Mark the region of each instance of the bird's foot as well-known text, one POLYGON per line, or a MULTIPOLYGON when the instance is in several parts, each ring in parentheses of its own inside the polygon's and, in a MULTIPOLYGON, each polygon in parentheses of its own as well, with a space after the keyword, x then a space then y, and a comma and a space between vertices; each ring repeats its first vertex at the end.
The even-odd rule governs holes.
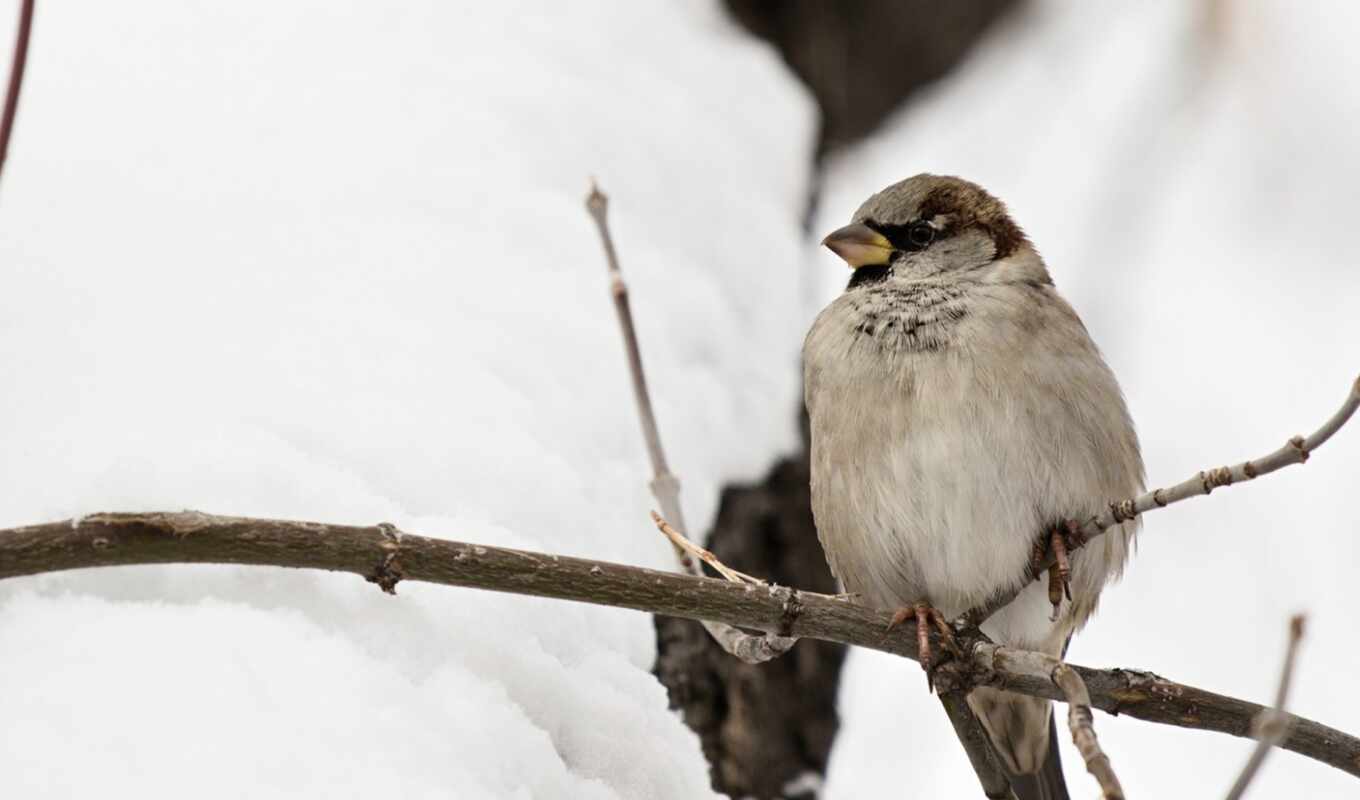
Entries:
POLYGON ((952 627, 942 614, 926 602, 918 602, 911 606, 897 609, 887 627, 888 631, 909 620, 915 620, 919 662, 926 674, 928 689, 934 692, 934 672, 937 665, 929 635, 930 627, 934 627, 946 649, 956 658, 963 659, 963 654, 957 643, 952 627))
POLYGON ((1050 620, 1056 620, 1063 596, 1070 602, 1072 598, 1070 586, 1071 580, 1070 552, 1079 548, 1087 542, 1087 537, 1082 533, 1080 523, 1073 520, 1068 520, 1051 528, 1034 543, 1030 570, 1038 576, 1045 563, 1048 552, 1052 551, 1054 562, 1048 569, 1048 597, 1054 609, 1050 620))

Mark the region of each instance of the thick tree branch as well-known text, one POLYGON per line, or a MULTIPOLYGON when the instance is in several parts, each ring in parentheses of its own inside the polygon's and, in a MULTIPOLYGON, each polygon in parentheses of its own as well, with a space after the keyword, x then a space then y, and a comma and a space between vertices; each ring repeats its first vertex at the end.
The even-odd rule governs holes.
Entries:
MULTIPOLYGON (((586 200, 586 208, 596 225, 606 257, 612 295, 623 339, 639 417, 653 472, 650 487, 666 519, 682 532, 687 530, 679 498, 680 482, 668 467, 648 389, 627 290, 608 223, 608 198, 593 182, 586 200)), ((796 643, 796 639, 777 635, 753 636, 712 620, 701 620, 707 631, 725 651, 748 663, 759 663, 781 656, 796 643)), ((703 576, 702 569, 682 546, 672 538, 677 557, 683 570, 692 576, 703 576)))
MULTIPOLYGON (((403 579, 615 606, 670 616, 710 620, 784 636, 806 637, 870 648, 916 660, 915 638, 886 630, 891 612, 867 608, 842 598, 783 587, 746 585, 584 559, 506 549, 401 533, 390 525, 358 526, 217 516, 190 511, 170 513, 114 513, 0 531, 0 579, 87 567, 142 564, 217 563, 309 568, 356 573, 390 591, 403 579)), ((1170 681, 1150 673, 1120 669, 1098 670, 1072 665, 1088 687, 1093 707, 1154 722, 1248 737, 1263 706, 1170 681)), ((1061 662, 1046 655, 993 644, 971 630, 958 635, 969 657, 966 664, 943 664, 937 682, 945 692, 984 684, 1023 694, 1062 700, 1064 696, 1050 677, 1061 662)), ((1279 745, 1360 777, 1360 739, 1312 721, 1284 713, 1289 728, 1279 745)))
POLYGON ((0 113, 0 173, 3 173, 8 147, 16 116, 20 92, 24 74, 34 9, 34 0, 22 0, 7 87, 3 109, 0 113))
POLYGON ((1124 800, 1125 795, 1108 757, 1101 747, 1095 732, 1089 692, 1078 673, 1066 664, 1061 664, 1053 671, 1052 680, 1063 693, 1069 708, 1068 723, 1073 741, 1082 757, 1088 772, 1095 777, 1100 787, 1104 800, 1124 800))
POLYGON ((1303 635, 1304 619, 1303 615, 1295 615, 1290 621, 1288 642, 1280 679, 1273 708, 1262 710, 1253 721, 1253 732, 1257 736, 1258 742, 1242 771, 1227 794, 1227 800, 1240 800, 1248 786, 1260 769, 1271 749, 1276 746, 1288 735, 1290 725, 1289 716, 1283 712, 1291 684, 1298 647, 1303 635))
MULTIPOLYGON (((1131 520, 1148 511, 1165 507, 1191 497, 1211 494, 1212 489, 1248 481, 1294 464, 1305 463, 1310 454, 1331 438, 1354 414, 1360 405, 1360 376, 1353 382, 1343 405, 1320 428, 1307 437, 1295 436, 1278 449, 1257 459, 1203 471, 1170 488, 1156 489, 1136 498, 1111 503, 1104 512, 1086 521, 1079 530, 1087 543, 1121 522, 1131 520)), ((1055 562, 1054 554, 1050 551, 1038 569, 1030 568, 1026 581, 1016 587, 998 593, 982 605, 967 612, 963 617, 976 626, 1008 604, 1034 580, 1045 574, 1055 562)))

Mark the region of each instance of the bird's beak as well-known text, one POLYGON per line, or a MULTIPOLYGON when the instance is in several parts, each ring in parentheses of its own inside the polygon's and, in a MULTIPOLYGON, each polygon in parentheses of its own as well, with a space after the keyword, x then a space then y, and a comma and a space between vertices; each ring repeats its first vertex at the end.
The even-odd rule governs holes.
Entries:
POLYGON ((852 269, 867 266, 888 264, 894 249, 887 239, 864 224, 856 223, 835 230, 823 239, 822 244, 831 250, 846 262, 852 269))

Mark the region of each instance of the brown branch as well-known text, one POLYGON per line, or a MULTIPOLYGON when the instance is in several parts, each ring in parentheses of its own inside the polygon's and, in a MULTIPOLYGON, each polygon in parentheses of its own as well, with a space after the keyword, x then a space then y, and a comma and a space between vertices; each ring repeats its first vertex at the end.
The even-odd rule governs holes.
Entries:
MULTIPOLYGON (((1092 706, 1106 712, 1179 727, 1220 732, 1249 739, 1252 735, 1252 722, 1264 706, 1174 682, 1149 672, 1125 669, 1098 670, 1070 664, 1081 677, 1090 691, 1092 706)), ((1052 681, 1052 673, 1061 662, 1044 654, 983 642, 973 646, 971 665, 977 672, 974 680, 1013 692, 1057 700, 1066 699, 1052 681)), ((1360 739, 1304 718, 1285 713, 1291 729, 1279 746, 1360 777, 1360 739)))
POLYGON ((1016 796, 1004 771, 997 760, 986 733, 976 715, 966 702, 966 692, 958 689, 940 692, 939 698, 960 742, 964 749, 983 789, 984 796, 992 800, 1016 800, 1016 796))
POLYGON ((0 115, 0 174, 3 173, 8 147, 16 116, 20 91, 24 75, 34 7, 34 0, 22 0, 3 111, 0 115))
MULTIPOLYGON (((608 223, 608 199, 593 182, 586 200, 586 208, 596 224, 605 254, 610 280, 610 287, 625 346, 638 414, 653 471, 650 487, 666 518, 681 532, 687 530, 679 498, 680 482, 668 467, 648 389, 627 290, 608 223)), ((796 643, 796 639, 776 635, 751 636, 729 626, 709 620, 701 620, 709 633, 725 651, 748 663, 759 663, 781 656, 796 643)), ((703 576, 702 568, 673 537, 672 543, 683 571, 694 576, 703 576)))
MULTIPOLYGON (((886 630, 892 613, 851 603, 845 598, 774 586, 762 587, 569 557, 499 548, 399 533, 391 525, 359 526, 218 516, 190 512, 98 514, 71 520, 0 531, 0 579, 86 567, 175 563, 222 563, 322 569, 355 573, 391 591, 404 579, 628 608, 655 614, 712 621, 785 636, 804 637, 865 647, 917 660, 915 638, 886 630)), ((1170 681, 1150 673, 1119 669, 1098 670, 1072 665, 1090 690, 1092 707, 1155 722, 1250 737, 1252 722, 1263 706, 1170 681)), ((966 690, 976 685, 989 685, 1017 693, 1060 700, 1064 698, 1050 678, 1060 662, 1046 655, 1002 646, 966 630, 957 636, 969 656, 966 664, 944 663, 936 682, 945 690, 966 690)), ((1312 721, 1284 713, 1289 726, 1280 746, 1360 777, 1360 739, 1312 721)), ((938 653, 944 643, 932 641, 938 653)))
POLYGON ((1085 763, 1088 772, 1095 777, 1105 800, 1124 800, 1125 795, 1108 757, 1101 747, 1095 732, 1090 696, 1085 684, 1076 671, 1066 664, 1060 664, 1052 673, 1052 679, 1062 692, 1069 707, 1068 724, 1074 742, 1085 763))
POLYGON ((1263 710, 1254 717, 1252 728, 1258 742, 1242 771, 1227 795, 1227 800, 1240 800, 1247 787, 1258 772, 1270 750, 1277 745, 1288 735, 1290 727, 1289 715, 1283 711, 1288 695, 1298 648, 1304 629, 1304 617, 1296 614, 1290 621, 1288 642, 1284 662, 1273 708, 1263 710))
MULTIPOLYGON (((1122 522, 1131 520, 1148 511, 1165 507, 1192 497, 1210 494, 1214 488, 1245 482, 1294 464, 1305 463, 1310 454, 1331 438, 1354 414, 1360 405, 1360 378, 1356 378, 1343 404, 1320 428, 1307 437, 1295 436, 1279 449, 1257 459, 1203 471, 1170 488, 1156 489, 1136 498, 1110 503, 1105 511, 1089 519, 1078 530, 1087 543, 1122 522)), ((1016 598, 1030 583, 1046 573, 1057 561, 1051 549, 1038 568, 1028 567, 1027 579, 1018 586, 998 593, 986 602, 962 615, 972 624, 978 625, 1016 598)))

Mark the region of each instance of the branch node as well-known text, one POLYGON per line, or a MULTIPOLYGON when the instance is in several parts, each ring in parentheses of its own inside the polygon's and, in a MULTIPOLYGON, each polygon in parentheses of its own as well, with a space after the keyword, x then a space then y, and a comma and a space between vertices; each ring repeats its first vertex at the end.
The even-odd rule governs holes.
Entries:
POLYGON ((1135 519, 1138 514, 1136 509, 1134 500, 1130 499, 1120 501, 1108 504, 1115 524, 1118 524, 1135 519))
POLYGON ((382 521, 375 526, 384 540, 379 544, 385 552, 383 559, 374 569, 372 573, 365 576, 366 580, 377 585, 385 593, 395 595, 396 585, 404 578, 404 570, 398 558, 401 549, 402 533, 395 525, 382 521))
POLYGON ((802 613, 804 608, 798 590, 788 587, 782 607, 779 628, 779 635, 783 637, 791 637, 794 625, 802 613))
POLYGON ((384 558, 374 569, 372 573, 364 577, 367 581, 375 584, 385 593, 395 595, 396 586, 404 577, 404 571, 396 552, 390 552, 384 558))
POLYGON ((1310 453, 1306 446, 1304 437, 1300 436, 1294 436, 1288 441, 1288 445, 1292 447, 1297 451, 1299 463, 1304 463, 1308 460, 1310 453))

